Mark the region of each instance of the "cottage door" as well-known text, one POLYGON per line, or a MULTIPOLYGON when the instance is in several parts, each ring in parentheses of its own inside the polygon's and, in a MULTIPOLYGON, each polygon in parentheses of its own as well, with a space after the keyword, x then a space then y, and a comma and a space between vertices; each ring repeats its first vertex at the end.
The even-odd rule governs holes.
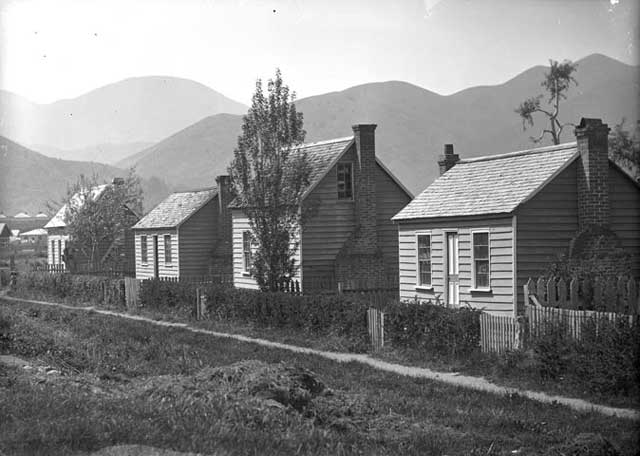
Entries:
POLYGON ((446 301, 448 305, 457 306, 459 305, 459 269, 458 246, 458 233, 449 232, 451 233, 446 233, 447 245, 447 274, 446 301))
POLYGON ((159 266, 158 261, 159 263, 158 242, 158 236, 154 234, 153 239, 153 247, 154 269, 154 278, 158 278, 159 276, 159 266))

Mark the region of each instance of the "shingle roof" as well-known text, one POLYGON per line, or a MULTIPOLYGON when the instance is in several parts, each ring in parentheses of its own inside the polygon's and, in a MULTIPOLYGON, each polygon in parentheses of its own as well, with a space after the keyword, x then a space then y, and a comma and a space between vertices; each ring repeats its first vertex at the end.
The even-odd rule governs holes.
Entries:
MULTIPOLYGON (((354 140, 352 136, 311 143, 303 144, 294 150, 294 152, 306 152, 311 169, 307 193, 323 178, 332 166, 354 140)), ((229 205, 229 207, 241 207, 238 200, 234 199, 229 205)))
MULTIPOLYGON (((64 204, 58 211, 51 220, 50 220, 45 224, 44 228, 60 228, 66 226, 65 219, 67 208, 67 204, 64 204)), ((103 184, 96 186, 92 187, 91 192, 91 196, 94 200, 98 198, 110 184, 103 184)), ((75 193, 70 200, 70 204, 78 207, 83 205, 84 201, 82 195, 79 193, 75 193)))
POLYGON ((462 160, 438 179, 393 217, 393 220, 481 215, 510 213, 536 193, 561 170, 577 157, 576 143, 569 143, 560 145, 505 154, 462 160))
POLYGON ((173 193, 166 198, 156 206, 135 225, 132 229, 172 228, 181 224, 217 194, 217 188, 210 188, 199 190, 173 193))
POLYGON ((5 223, 0 223, 0 236, 6 235, 10 235, 10 231, 5 223))

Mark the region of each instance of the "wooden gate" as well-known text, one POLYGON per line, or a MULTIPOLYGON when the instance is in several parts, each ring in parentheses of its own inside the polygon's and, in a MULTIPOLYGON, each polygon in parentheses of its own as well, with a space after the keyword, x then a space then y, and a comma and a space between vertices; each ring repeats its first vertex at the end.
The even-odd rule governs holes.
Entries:
POLYGON ((380 350, 384 345, 384 313, 374 308, 369 308, 367 312, 367 316, 368 330, 370 337, 373 351, 376 352, 380 350))
POLYGON ((126 306, 127 310, 134 310, 138 307, 140 288, 141 279, 138 279, 130 277, 124 277, 125 289, 125 298, 126 306))
POLYGON ((523 343, 523 322, 509 315, 505 316, 493 315, 483 311, 480 316, 480 340, 482 352, 489 353, 487 352, 501 353, 522 348, 523 343))

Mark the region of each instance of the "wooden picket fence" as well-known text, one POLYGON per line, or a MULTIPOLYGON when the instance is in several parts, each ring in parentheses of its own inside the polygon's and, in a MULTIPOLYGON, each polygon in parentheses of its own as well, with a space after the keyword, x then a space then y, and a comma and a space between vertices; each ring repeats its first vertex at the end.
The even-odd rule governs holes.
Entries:
POLYGON ((376 352, 380 351, 384 346, 384 313, 377 309, 372 307, 367 310, 367 321, 368 331, 373 351, 376 352))
POLYGON ((589 311, 558 308, 526 304, 525 308, 528 326, 528 333, 530 338, 536 338, 541 337, 550 331, 560 328, 567 332, 570 337, 576 340, 581 340, 584 323, 591 321, 595 322, 596 327, 596 331, 601 322, 607 321, 612 322, 623 322, 629 325, 633 325, 638 322, 638 315, 624 314, 611 312, 589 311))
POLYGON ((600 278, 593 280, 572 278, 568 283, 562 278, 551 277, 547 278, 539 277, 535 282, 531 277, 524 286, 524 302, 545 307, 552 307, 575 310, 594 310, 602 312, 607 312, 629 314, 640 314, 640 301, 638 297, 638 285, 633 278, 620 277, 614 280, 607 280, 600 278))
POLYGON ((520 319, 515 318, 509 315, 504 316, 491 314, 483 311, 480 315, 480 344, 482 352, 487 353, 502 353, 523 348, 524 340, 524 322, 520 319))

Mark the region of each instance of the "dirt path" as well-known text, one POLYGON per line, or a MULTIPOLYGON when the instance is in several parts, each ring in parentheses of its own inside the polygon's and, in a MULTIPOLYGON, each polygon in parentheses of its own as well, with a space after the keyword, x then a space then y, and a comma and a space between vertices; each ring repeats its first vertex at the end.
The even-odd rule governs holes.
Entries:
POLYGON ((268 347, 299 353, 314 355, 342 363, 356 362, 368 365, 376 369, 405 376, 429 379, 460 387, 501 395, 511 395, 516 394, 538 402, 552 404, 560 404, 581 412, 595 411, 604 415, 636 420, 640 420, 640 412, 636 410, 612 407, 596 404, 580 399, 546 394, 546 393, 501 386, 490 382, 483 378, 452 373, 434 371, 427 368, 413 367, 387 362, 361 354, 330 352, 280 343, 267 340, 191 327, 184 323, 179 323, 155 320, 141 316, 133 315, 90 307, 78 307, 57 303, 29 300, 0 295, 0 298, 10 302, 24 302, 76 310, 92 311, 100 314, 140 321, 159 326, 182 328, 190 332, 204 334, 221 338, 227 338, 268 347))

